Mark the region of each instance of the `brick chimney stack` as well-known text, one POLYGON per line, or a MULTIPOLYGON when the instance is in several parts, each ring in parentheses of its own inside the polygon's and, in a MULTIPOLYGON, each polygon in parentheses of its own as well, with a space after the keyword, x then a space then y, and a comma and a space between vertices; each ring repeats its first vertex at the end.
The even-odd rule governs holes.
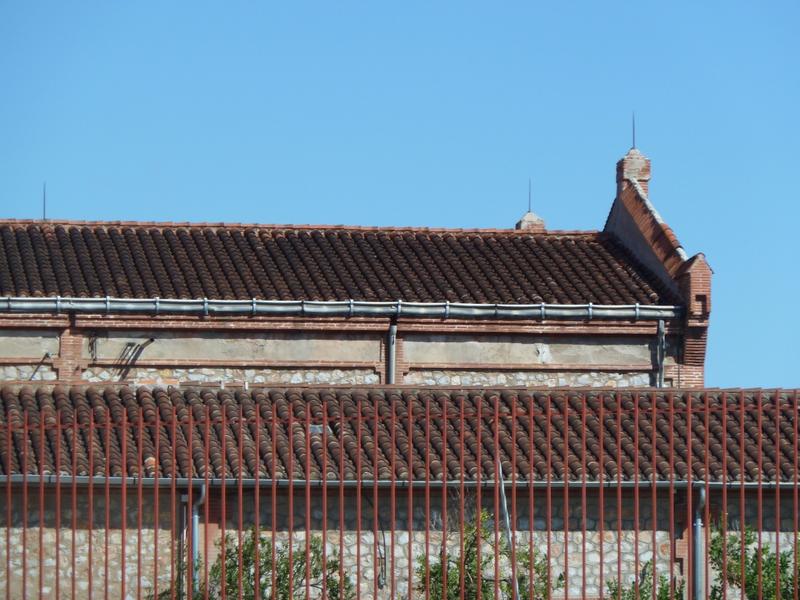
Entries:
POLYGON ((634 180, 638 185, 646 198, 649 193, 649 182, 651 175, 651 161, 641 153, 635 147, 630 149, 626 155, 618 161, 616 178, 617 184, 617 193, 618 197, 634 180))

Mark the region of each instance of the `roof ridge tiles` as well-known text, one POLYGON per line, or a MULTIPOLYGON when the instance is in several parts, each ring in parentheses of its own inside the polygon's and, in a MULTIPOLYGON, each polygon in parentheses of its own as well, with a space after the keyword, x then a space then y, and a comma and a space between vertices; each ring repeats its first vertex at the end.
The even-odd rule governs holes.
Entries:
POLYGON ((469 228, 416 226, 406 225, 396 226, 392 225, 386 226, 331 224, 254 223, 214 221, 137 221, 115 220, 25 219, 0 219, 0 226, 6 225, 67 226, 112 227, 150 227, 167 229, 173 228, 232 229, 257 229, 279 231, 286 230, 329 231, 364 231, 408 233, 454 233, 505 234, 515 236, 593 236, 600 235, 604 232, 597 230, 547 230, 534 232, 509 228, 469 228))

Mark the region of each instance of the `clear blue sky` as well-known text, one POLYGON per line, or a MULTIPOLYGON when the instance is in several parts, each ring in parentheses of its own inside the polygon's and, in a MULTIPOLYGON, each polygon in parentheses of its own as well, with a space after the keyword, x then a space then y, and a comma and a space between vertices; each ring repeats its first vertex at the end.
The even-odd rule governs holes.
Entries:
POLYGON ((534 207, 552 229, 601 229, 614 196, 614 164, 630 147, 630 111, 637 110, 639 148, 653 159, 651 198, 690 254, 703 251, 715 271, 707 382, 711 386, 800 386, 800 246, 798 242, 800 149, 800 7, 797 2, 392 3, 140 2, 4 2, 0 6, 0 217, 40 217, 42 181, 47 181, 50 218, 364 224, 463 227, 510 227, 526 209, 528 178, 533 177, 534 207))

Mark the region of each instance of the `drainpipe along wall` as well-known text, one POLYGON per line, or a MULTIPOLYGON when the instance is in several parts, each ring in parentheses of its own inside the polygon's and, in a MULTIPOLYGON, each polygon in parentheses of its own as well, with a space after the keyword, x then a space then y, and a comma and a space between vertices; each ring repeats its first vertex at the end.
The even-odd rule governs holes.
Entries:
POLYGON ((395 321, 390 325, 387 337, 387 355, 386 378, 386 384, 394 384, 396 381, 396 353, 397 331, 397 325, 395 321))

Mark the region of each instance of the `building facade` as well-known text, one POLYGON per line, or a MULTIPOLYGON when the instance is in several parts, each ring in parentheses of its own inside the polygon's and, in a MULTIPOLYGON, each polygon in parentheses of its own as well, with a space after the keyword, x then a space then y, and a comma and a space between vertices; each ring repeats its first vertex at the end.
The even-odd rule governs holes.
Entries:
POLYGON ((0 374, 5 381, 120 382, 147 384, 372 384, 530 386, 702 386, 708 322, 711 308, 710 269, 702 254, 689 258, 648 199, 650 161, 633 148, 617 165, 617 194, 603 231, 550 231, 539 217, 528 212, 512 230, 470 230, 160 223, 10 221, 0 224, 0 374))

